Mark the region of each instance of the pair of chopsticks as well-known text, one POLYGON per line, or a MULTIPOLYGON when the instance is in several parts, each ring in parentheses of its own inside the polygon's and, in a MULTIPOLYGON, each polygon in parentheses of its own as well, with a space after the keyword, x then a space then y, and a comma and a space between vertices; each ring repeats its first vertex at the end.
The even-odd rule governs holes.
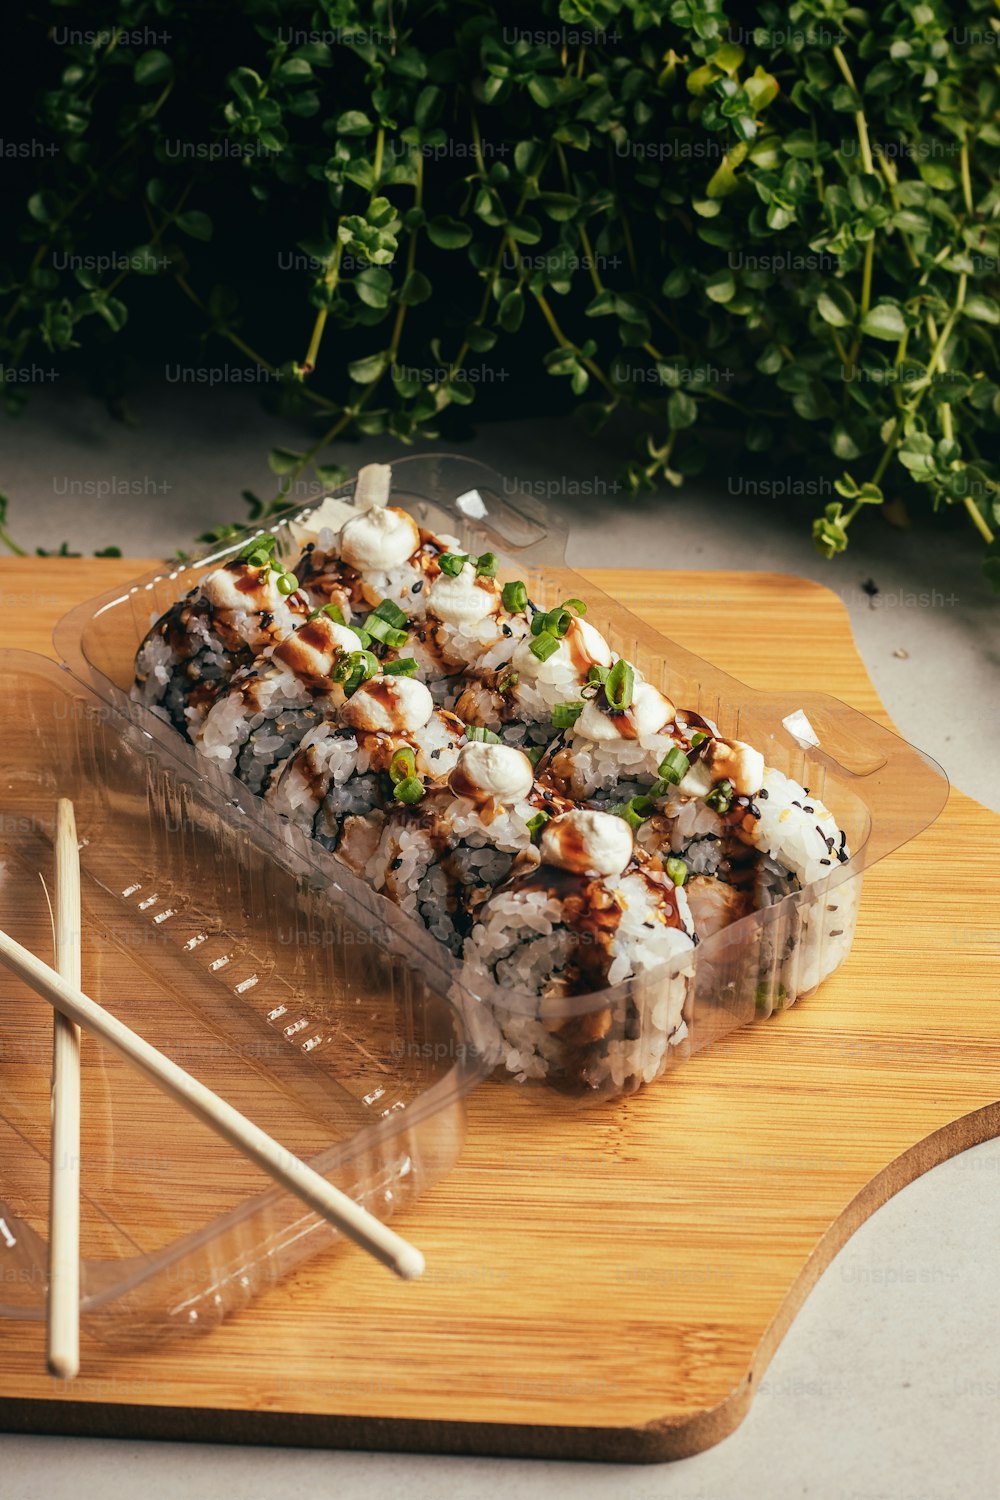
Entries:
POLYGON ((55 1008, 54 1022, 50 1202, 50 1247, 47 1357, 52 1374, 72 1379, 79 1363, 80 1026, 99 1037, 194 1115, 242 1152, 301 1201, 403 1279, 416 1279, 424 1270, 424 1256, 414 1247, 225 1101, 108 1012, 81 990, 81 919, 79 850, 72 802, 60 798, 57 807, 56 840, 55 970, 0 929, 0 962, 55 1008))

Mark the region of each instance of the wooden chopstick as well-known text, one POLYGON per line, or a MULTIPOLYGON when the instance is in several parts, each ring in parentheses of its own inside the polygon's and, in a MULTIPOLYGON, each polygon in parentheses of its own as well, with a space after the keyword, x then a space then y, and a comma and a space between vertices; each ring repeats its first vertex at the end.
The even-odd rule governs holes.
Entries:
POLYGON ((262 1169, 367 1252, 404 1279, 416 1279, 424 1271, 424 1258, 419 1251, 226 1102, 7 934, 0 929, 0 962, 68 1018, 97 1036, 133 1064, 174 1099, 256 1163, 262 1169))
MULTIPOLYGON (((80 1208, 80 1031, 73 1021, 55 1011, 53 1038, 48 1301, 47 1308, 47 1361, 50 1374, 63 1379, 74 1379, 79 1369, 80 1208)), ((56 814, 55 857, 55 968, 64 981, 78 989, 81 982, 81 920, 79 852, 73 803, 67 799, 58 799, 56 814)))

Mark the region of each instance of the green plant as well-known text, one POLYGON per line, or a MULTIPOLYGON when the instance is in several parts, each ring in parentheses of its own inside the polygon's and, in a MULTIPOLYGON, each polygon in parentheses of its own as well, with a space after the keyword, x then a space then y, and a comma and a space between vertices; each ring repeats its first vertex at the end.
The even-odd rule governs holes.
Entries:
MULTIPOLYGON (((568 387, 594 426, 625 406, 642 413, 645 432, 624 477, 633 492, 696 473, 706 458, 701 429, 716 423, 737 431, 752 456, 795 450, 839 473, 835 500, 814 523, 815 544, 829 557, 843 550, 859 509, 924 495, 934 508, 961 505, 987 545, 986 568, 1000 587, 998 305, 998 26, 988 1, 897 0, 869 11, 834 0, 739 7, 711 0, 548 0, 517 15, 478 0, 246 1, 213 25, 169 0, 121 0, 104 8, 105 37, 65 48, 59 78, 36 100, 37 120, 61 149, 42 164, 4 274, 3 364, 15 368, 35 346, 65 356, 99 329, 107 340, 126 338, 134 287, 151 277, 196 309, 205 330, 271 376, 283 406, 314 417, 316 437, 300 451, 273 451, 274 497, 248 500, 256 516, 282 506, 302 473, 338 478, 323 456, 338 435, 386 433, 406 444, 429 436, 489 385, 468 379, 470 360, 502 362, 506 340, 538 341, 545 370, 568 387), (238 244, 271 233, 280 219, 310 262, 300 279, 309 319, 283 314, 281 350, 258 351, 259 304, 232 273, 238 244), (110 276, 88 266, 108 239, 109 224, 128 251, 110 276), (113 33, 159 28, 171 38, 153 47, 113 33), (180 137, 204 150, 172 151, 180 137)), ((76 9, 41 6, 48 23, 65 27, 76 9)))

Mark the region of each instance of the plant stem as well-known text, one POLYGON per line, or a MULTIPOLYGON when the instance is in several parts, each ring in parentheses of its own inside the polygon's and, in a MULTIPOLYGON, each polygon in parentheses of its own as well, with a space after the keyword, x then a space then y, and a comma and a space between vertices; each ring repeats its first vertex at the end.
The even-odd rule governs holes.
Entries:
MULTIPOLYGON (((299 367, 300 373, 304 375, 311 373, 315 370, 319 350, 328 317, 329 308, 325 306, 318 310, 305 359, 299 367)), ((338 221, 338 236, 335 247, 333 264, 324 275, 324 285, 328 294, 332 294, 338 284, 343 245, 339 237, 339 219, 338 221)))
POLYGON ((988 545, 992 544, 995 539, 994 534, 983 517, 971 497, 967 495, 963 497, 963 503, 973 522, 988 545))
MULTIPOLYGON (((854 116, 865 173, 874 173, 874 166, 868 132, 867 120, 863 107, 859 107, 854 116)), ((832 50, 834 58, 848 86, 860 100, 859 92, 849 65, 840 46, 836 43, 832 50)))
POLYGON ((28 555, 25 549, 18 545, 10 536, 4 527, 0 524, 0 542, 8 548, 11 553, 17 556, 24 557, 28 555))
POLYGON ((963 197, 967 213, 971 216, 974 214, 974 206, 970 170, 970 164, 968 144, 967 140, 962 143, 960 154, 960 169, 963 197))
POLYGON ((574 349, 583 365, 605 388, 617 404, 620 399, 620 394, 593 359, 580 355, 579 348, 568 339, 562 331, 547 300, 541 291, 533 291, 536 301, 557 342, 561 347, 574 349))
MULTIPOLYGON (((230 328, 221 325, 215 330, 248 357, 252 363, 266 370, 276 378, 280 378, 280 372, 276 366, 255 350, 230 328)), ((189 284, 183 274, 178 272, 174 276, 174 281, 188 298, 206 317, 210 316, 206 305, 189 284)), ((303 396, 325 411, 338 411, 342 408, 303 385, 300 388, 303 396)))

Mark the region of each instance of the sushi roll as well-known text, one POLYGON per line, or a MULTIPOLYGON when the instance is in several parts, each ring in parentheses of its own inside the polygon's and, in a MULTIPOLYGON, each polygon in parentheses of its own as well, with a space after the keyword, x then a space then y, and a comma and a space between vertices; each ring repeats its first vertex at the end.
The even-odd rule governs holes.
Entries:
POLYGON ((231 562, 207 574, 199 584, 154 623, 137 650, 132 696, 190 738, 239 669, 287 637, 307 616, 310 606, 296 586, 297 582, 274 558, 274 537, 259 537, 231 562))
POLYGON ((501 597, 521 605, 512 613, 522 615, 517 627, 476 657, 468 672, 469 682, 456 703, 456 711, 465 721, 497 731, 507 743, 545 746, 566 719, 566 705, 576 702, 595 671, 610 671, 615 660, 604 637, 582 617, 587 608, 581 600, 569 600, 547 612, 530 606, 523 583, 505 586, 501 597))
POLYGON ((282 641, 236 673, 226 694, 218 698, 193 736, 199 752, 235 774, 255 792, 263 792, 274 769, 290 755, 305 733, 317 723, 322 715, 344 702, 352 673, 366 671, 361 637, 320 610, 306 619, 282 641))
POLYGON ((457 538, 422 527, 391 499, 390 467, 371 464, 358 475, 352 502, 330 496, 305 515, 256 538, 157 621, 138 650, 133 695, 190 737, 201 755, 264 797, 278 825, 315 842, 434 937, 455 967, 455 992, 476 1046, 508 1073, 592 1090, 632 1088, 655 1077, 689 1046, 686 1006, 695 1007, 694 948, 709 943, 698 970, 697 995, 765 1013, 793 1001, 843 961, 852 938, 859 883, 842 879, 851 852, 832 812, 745 741, 724 736, 715 722, 681 706, 608 645, 579 598, 541 609, 520 580, 500 581, 495 555, 465 552, 457 538), (726 930, 753 921, 730 941, 726 930))
POLYGON ((522 1012, 509 1002, 490 1008, 488 986, 477 987, 495 1028, 491 1039, 482 1014, 472 1014, 480 1046, 486 1039, 488 1054, 522 1079, 550 1075, 591 1087, 616 1086, 636 1072, 660 1071, 668 1044, 685 1035, 683 1012, 685 987, 682 973, 647 987, 641 976, 694 949, 695 935, 684 891, 635 845, 627 821, 607 813, 576 808, 545 823, 535 858, 522 859, 508 880, 483 903, 466 950, 466 983, 482 978, 502 991, 539 996, 538 1004, 522 1012), (626 1006, 608 1004, 580 1013, 563 1003, 569 997, 591 994, 635 980, 626 1006))
POLYGON ((565 726, 558 748, 546 760, 549 778, 576 799, 601 805, 622 799, 623 787, 628 786, 631 796, 650 788, 658 778, 660 764, 676 743, 684 743, 683 731, 675 725, 676 710, 670 699, 646 680, 626 661, 620 658, 609 670, 601 665, 591 669, 578 701, 563 704, 555 719, 565 726))
POLYGON ((335 603, 347 619, 356 614, 361 616, 387 598, 409 615, 421 612, 421 595, 430 572, 455 539, 440 537, 420 528, 406 510, 389 505, 390 473, 389 465, 370 465, 359 472, 353 507, 338 501, 325 519, 340 525, 323 525, 322 506, 315 515, 320 527, 314 539, 307 541, 294 569, 300 585, 314 606, 335 603))
POLYGON ((507 877, 517 857, 531 849, 530 820, 534 814, 528 801, 533 785, 533 767, 521 749, 476 740, 463 744, 445 782, 410 800, 398 800, 388 812, 378 845, 364 867, 365 878, 405 910, 418 917, 434 936, 459 955, 481 902, 507 877))
POLYGON ((338 849, 343 860, 356 870, 365 866, 379 840, 384 805, 423 795, 424 785, 443 779, 457 761, 460 745, 464 740, 464 726, 450 712, 436 708, 427 686, 415 678, 378 674, 361 683, 344 703, 307 731, 297 749, 274 776, 266 794, 272 809, 330 849, 338 849), (341 848, 341 839, 349 823, 349 836, 341 848))

